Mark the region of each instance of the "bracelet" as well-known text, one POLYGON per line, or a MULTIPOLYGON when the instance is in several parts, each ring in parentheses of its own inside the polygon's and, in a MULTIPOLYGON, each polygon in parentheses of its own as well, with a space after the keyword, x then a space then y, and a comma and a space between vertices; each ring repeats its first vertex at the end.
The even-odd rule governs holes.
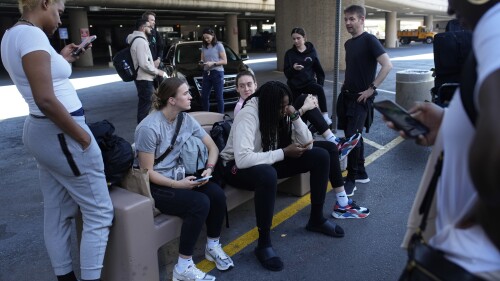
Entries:
POLYGON ((207 164, 206 167, 206 169, 211 169, 213 173, 215 165, 216 164, 207 164))
POLYGON ((291 121, 296 121, 300 116, 300 115, 299 111, 295 111, 294 113, 290 115, 291 121))

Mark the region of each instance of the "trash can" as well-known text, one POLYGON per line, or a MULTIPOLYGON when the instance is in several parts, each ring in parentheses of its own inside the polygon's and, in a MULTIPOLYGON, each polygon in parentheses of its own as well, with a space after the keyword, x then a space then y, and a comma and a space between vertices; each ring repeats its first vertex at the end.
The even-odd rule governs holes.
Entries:
POLYGON ((432 99, 430 91, 434 85, 434 79, 432 76, 432 71, 428 70, 410 69, 405 70, 396 72, 396 102, 407 110, 411 108, 416 102, 431 101, 432 99))

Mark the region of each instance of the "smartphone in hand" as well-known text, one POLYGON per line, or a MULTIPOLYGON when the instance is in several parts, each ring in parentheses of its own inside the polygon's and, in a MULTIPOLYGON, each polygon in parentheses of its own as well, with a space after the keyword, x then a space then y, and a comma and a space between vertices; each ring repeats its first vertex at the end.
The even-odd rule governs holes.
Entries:
POLYGON ((213 177, 211 175, 206 177, 196 179, 193 181, 198 182, 203 182, 213 177))
POLYGON ((420 122, 412 117, 406 110, 397 104, 389 100, 381 100, 383 101, 374 102, 374 107, 387 119, 392 122, 397 129, 404 131, 407 136, 412 138, 416 138, 420 135, 424 135, 428 133, 429 129, 424 125, 420 122))
POLYGON ((74 49, 72 53, 72 56, 78 56, 98 37, 95 35, 91 35, 93 36, 86 37, 77 48, 74 49))

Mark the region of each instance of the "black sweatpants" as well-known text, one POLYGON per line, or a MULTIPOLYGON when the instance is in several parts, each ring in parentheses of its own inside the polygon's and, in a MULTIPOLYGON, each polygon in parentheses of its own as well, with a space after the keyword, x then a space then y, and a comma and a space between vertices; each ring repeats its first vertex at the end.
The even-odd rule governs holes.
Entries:
POLYGON ((234 161, 229 161, 224 168, 224 177, 227 183, 237 188, 255 191, 254 204, 255 204, 256 220, 259 231, 265 231, 269 232, 272 224, 277 188, 277 179, 286 178, 297 174, 310 172, 311 202, 312 207, 310 217, 310 222, 314 224, 320 224, 324 222, 323 209, 330 165, 329 154, 326 150, 320 147, 314 147, 307 151, 299 158, 291 158, 285 157, 285 159, 272 165, 264 164, 243 169, 239 169, 235 167, 234 161))
MULTIPOLYGON (((307 123, 307 121, 314 126, 315 129, 321 134, 323 134, 328 128, 329 130, 329 126, 324 119, 322 114, 318 108, 314 108, 303 113, 301 117, 303 121, 307 123)), ((295 109, 300 109, 303 105, 307 96, 307 94, 302 94, 295 99, 294 104, 293 104, 295 109)))
POLYGON ((293 98, 294 102, 301 94, 311 94, 317 97, 318 101, 319 108, 321 112, 328 112, 325 94, 324 90, 322 86, 316 83, 312 83, 307 86, 302 88, 296 88, 289 85, 290 88, 293 94, 293 98))
POLYGON ((180 238, 179 253, 188 256, 192 256, 196 242, 202 229, 203 223, 206 222, 207 230, 207 237, 216 238, 220 236, 222 226, 226 209, 226 198, 223 189, 213 182, 209 182, 204 185, 191 190, 187 189, 178 189, 154 184, 150 182, 152 196, 155 200, 155 205, 162 213, 181 217, 183 220, 180 238))

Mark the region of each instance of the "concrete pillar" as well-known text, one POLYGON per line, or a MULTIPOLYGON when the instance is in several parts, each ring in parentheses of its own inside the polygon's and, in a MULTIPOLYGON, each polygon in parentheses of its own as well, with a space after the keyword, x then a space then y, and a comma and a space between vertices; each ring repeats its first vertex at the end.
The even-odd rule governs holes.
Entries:
POLYGON ((226 26, 226 30, 225 34, 226 42, 235 52, 239 52, 238 31, 237 19, 237 15, 235 14, 226 14, 225 17, 226 26))
MULTIPOLYGON (((239 22, 238 20, 238 38, 240 43, 242 39, 243 40, 246 40, 246 46, 248 46, 244 48, 246 53, 246 49, 247 50, 251 42, 250 43, 249 30, 249 25, 248 21, 244 20, 240 20, 239 22)), ((243 46, 241 46, 242 48, 242 50, 240 50, 240 53, 243 53, 243 46)))
POLYGON ((433 15, 428 15, 424 17, 424 26, 426 26, 426 29, 430 31, 433 31, 434 29, 433 19, 433 15))
POLYGON ((385 29, 385 47, 388 48, 393 48, 397 47, 397 28, 396 24, 397 12, 392 11, 394 12, 386 12, 385 15, 386 22, 385 29))
POLYGON ((263 22, 261 21, 257 21, 257 33, 255 34, 259 34, 263 32, 263 22))
MULTIPOLYGON (((70 42, 72 42, 76 44, 80 44, 82 40, 81 33, 84 29, 89 30, 89 26, 88 22, 87 13, 85 10, 73 9, 68 9, 69 27, 70 42)), ((84 54, 80 56, 79 60, 75 61, 73 64, 76 66, 94 66, 93 62, 92 49, 88 49, 84 54)))
POLYGON ((432 76, 432 71, 427 70, 415 69, 409 69, 405 70, 396 72, 396 102, 404 108, 408 110, 414 106, 415 102, 431 101, 431 96, 430 91, 434 84, 434 79, 432 76))
POLYGON ((397 30, 401 30, 401 20, 397 20, 396 26, 397 28, 397 30))

